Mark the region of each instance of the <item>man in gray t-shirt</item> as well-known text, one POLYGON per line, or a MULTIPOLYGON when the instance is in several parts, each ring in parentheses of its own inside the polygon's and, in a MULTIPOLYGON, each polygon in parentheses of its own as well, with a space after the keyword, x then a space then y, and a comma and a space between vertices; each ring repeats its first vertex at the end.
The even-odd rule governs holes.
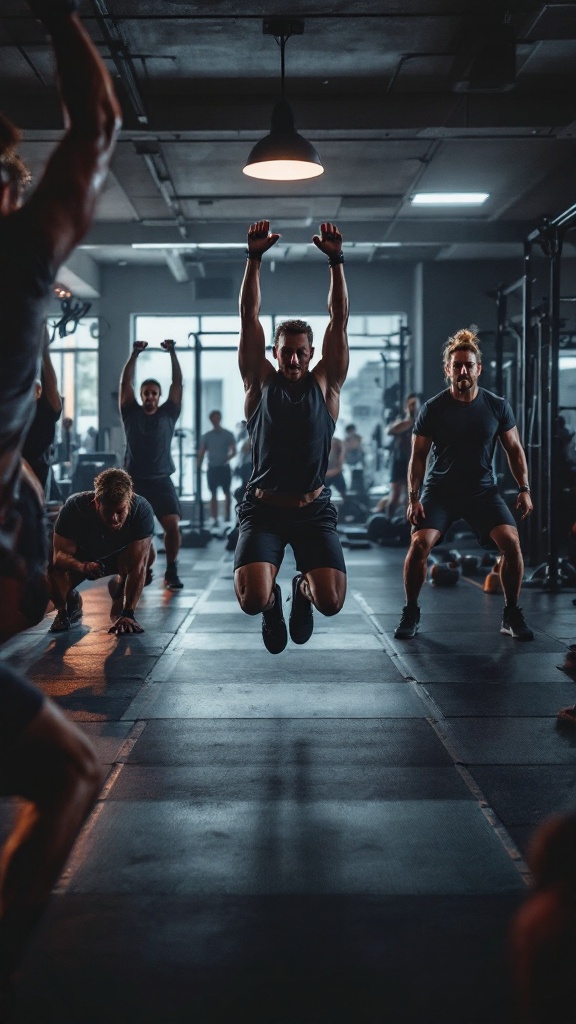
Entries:
POLYGON ((171 478, 175 468, 170 451, 171 443, 182 402, 182 372, 174 350, 174 340, 164 340, 160 346, 171 356, 172 380, 167 400, 160 405, 161 388, 159 382, 149 377, 140 386, 141 405, 137 400, 134 389, 134 377, 137 358, 147 347, 147 341, 135 341, 131 355, 123 369, 120 386, 120 410, 126 436, 125 469, 133 479, 135 492, 146 498, 165 531, 164 542, 167 564, 163 582, 168 590, 181 590, 183 585, 178 576, 176 560, 180 545, 180 525, 181 512, 179 500, 171 478))
POLYGON ((202 436, 198 452, 198 466, 201 467, 205 454, 208 455, 207 483, 211 494, 210 503, 210 513, 214 521, 215 526, 218 522, 218 504, 217 493, 219 486, 223 491, 225 498, 225 522, 230 520, 230 497, 231 475, 230 461, 236 454, 236 443, 234 435, 228 430, 221 426, 222 413, 218 410, 213 410, 208 417, 213 425, 213 429, 202 436))

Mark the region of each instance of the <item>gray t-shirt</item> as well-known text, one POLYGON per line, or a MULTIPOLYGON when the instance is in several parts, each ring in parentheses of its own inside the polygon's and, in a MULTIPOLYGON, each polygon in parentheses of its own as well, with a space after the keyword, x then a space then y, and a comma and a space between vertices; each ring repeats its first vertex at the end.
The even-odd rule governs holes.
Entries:
POLYGON ((125 468, 133 478, 152 479, 169 476, 176 470, 170 453, 171 443, 177 420, 182 409, 168 398, 153 415, 146 414, 138 402, 122 407, 121 411, 126 437, 125 468))
POLYGON ((453 398, 448 388, 426 402, 422 407, 416 419, 413 430, 414 435, 431 438, 432 444, 425 480, 425 489, 457 497, 464 495, 472 497, 496 486, 493 465, 494 452, 498 438, 515 427, 514 415, 508 400, 479 387, 477 397, 470 402, 461 402, 453 398))
POLYGON ((201 444, 206 450, 208 457, 208 465, 212 468, 220 467, 226 465, 228 461, 228 456, 231 446, 237 447, 234 435, 229 431, 223 428, 218 429, 213 429, 202 436, 201 440, 201 444))

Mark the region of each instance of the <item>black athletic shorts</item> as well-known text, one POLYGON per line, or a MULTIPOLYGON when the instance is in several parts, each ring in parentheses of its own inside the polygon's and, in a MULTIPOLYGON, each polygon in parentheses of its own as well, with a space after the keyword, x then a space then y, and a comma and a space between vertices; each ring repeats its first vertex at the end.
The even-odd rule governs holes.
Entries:
POLYGON ((346 572, 341 543, 337 531, 337 510, 330 500, 330 491, 325 487, 319 497, 309 504, 300 508, 290 509, 280 508, 251 497, 246 497, 238 506, 239 536, 235 551, 234 569, 256 562, 267 562, 279 567, 282 563, 286 545, 290 544, 293 549, 298 570, 303 573, 319 568, 331 568, 346 572))
POLYGON ((7 663, 3 662, 0 665, 0 775, 1 777, 2 756, 10 746, 26 728, 37 715, 45 700, 44 695, 17 673, 7 663))
POLYGON ((422 529, 435 529, 441 532, 440 542, 451 524, 460 519, 465 520, 476 535, 481 546, 492 550, 495 546, 489 534, 496 526, 507 525, 517 528, 514 517, 495 487, 466 500, 440 494, 436 491, 424 489, 420 500, 424 508, 425 516, 417 525, 412 527, 412 532, 422 529))
POLYGON ((132 477, 135 492, 148 500, 156 516, 160 521, 165 515, 175 514, 181 517, 181 509, 179 499, 173 483, 170 476, 148 479, 132 477))
POLYGON ((393 458, 390 476, 390 482, 406 484, 407 480, 408 460, 401 458, 393 458))
POLYGON ((207 474, 207 483, 211 494, 215 495, 219 486, 227 496, 230 492, 231 480, 231 469, 229 465, 208 467, 207 474))

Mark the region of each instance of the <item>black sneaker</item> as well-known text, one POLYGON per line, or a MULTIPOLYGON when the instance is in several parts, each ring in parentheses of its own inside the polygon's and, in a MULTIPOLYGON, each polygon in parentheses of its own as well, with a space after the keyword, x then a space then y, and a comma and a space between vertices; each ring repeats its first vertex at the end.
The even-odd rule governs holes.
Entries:
POLYGON ((285 648, 287 644, 287 631, 282 609, 282 597, 279 585, 275 584, 274 589, 275 603, 271 609, 262 613, 262 635, 264 644, 266 648, 270 653, 275 654, 281 653, 285 648))
POLYGON ((520 607, 516 606, 504 607, 502 622, 500 632, 511 636, 521 641, 530 641, 534 639, 533 631, 527 625, 520 607))
POLYGON ((290 636, 293 642, 301 645, 306 643, 310 638, 314 628, 313 611, 311 602, 306 599, 300 589, 300 581, 304 578, 300 573, 293 578, 292 585, 292 598, 289 619, 289 628, 290 636))
POLYGON ((164 577, 164 587, 171 591, 183 589, 183 584, 179 577, 175 568, 167 568, 164 577))
POLYGON ((67 616, 71 625, 81 620, 83 613, 83 604, 81 595, 75 589, 71 591, 67 600, 66 611, 67 616))
POLYGON ((413 607, 407 605, 403 607, 401 620, 394 633, 394 638, 403 639, 413 638, 418 631, 420 619, 420 608, 417 606, 413 607))
POLYGON ((66 631, 70 629, 71 623, 66 610, 62 610, 57 613, 49 629, 49 632, 54 633, 58 633, 66 631))

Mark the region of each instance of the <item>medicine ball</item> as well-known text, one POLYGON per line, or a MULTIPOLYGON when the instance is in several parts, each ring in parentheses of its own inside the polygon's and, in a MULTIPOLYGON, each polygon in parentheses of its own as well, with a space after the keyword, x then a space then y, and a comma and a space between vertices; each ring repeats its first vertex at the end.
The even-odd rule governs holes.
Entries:
POLYGON ((430 573, 430 580, 434 585, 444 587, 450 587, 457 584, 459 577, 458 571, 445 564, 436 563, 432 567, 430 573))

